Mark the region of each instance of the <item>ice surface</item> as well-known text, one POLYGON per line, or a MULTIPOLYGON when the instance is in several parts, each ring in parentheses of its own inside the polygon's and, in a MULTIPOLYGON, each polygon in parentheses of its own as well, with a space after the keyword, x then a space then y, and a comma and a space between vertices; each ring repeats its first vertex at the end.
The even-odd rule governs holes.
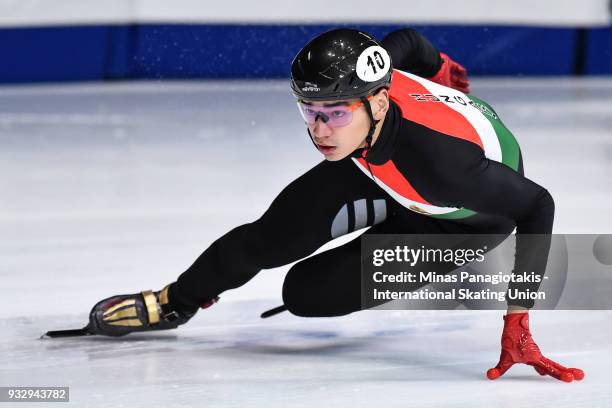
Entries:
MULTIPOLYGON (((280 303, 280 289, 286 267, 265 271, 243 287, 223 295, 222 301, 176 332, 134 335, 121 339, 98 338, 38 340, 45 330, 82 326, 93 303, 108 295, 161 287, 176 277, 217 237, 236 225, 258 218, 282 187, 321 160, 307 137, 285 82, 189 82, 13 87, 0 88, 0 279, 2 291, 0 314, 0 385, 71 386, 71 405, 92 407, 199 406, 405 406, 536 406, 541 407, 612 406, 606 369, 612 362, 610 312, 532 312, 532 330, 542 348, 550 357, 584 369, 588 377, 581 383, 565 384, 536 375, 530 367, 515 367, 499 381, 489 382, 483 374, 498 359, 501 318, 499 312, 415 312, 371 311, 333 319, 302 319, 286 314, 260 321, 259 312, 280 303)), ((556 200, 555 233, 610 233, 612 229, 612 134, 612 80, 525 79, 519 80, 480 80, 474 81, 474 93, 491 103, 522 145, 527 176, 548 188, 556 200)))

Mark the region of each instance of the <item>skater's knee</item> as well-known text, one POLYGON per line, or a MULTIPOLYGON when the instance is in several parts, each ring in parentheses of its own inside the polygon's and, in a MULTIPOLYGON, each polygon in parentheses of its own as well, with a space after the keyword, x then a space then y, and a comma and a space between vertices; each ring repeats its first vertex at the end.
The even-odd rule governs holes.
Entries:
POLYGON ((283 302, 289 311, 296 316, 305 317, 313 317, 318 316, 312 312, 314 312, 312 302, 308 297, 309 289, 307 283, 301 275, 293 267, 287 274, 284 281, 282 291, 283 302))
POLYGON ((309 263, 305 260, 293 266, 287 274, 283 284, 282 295, 285 306, 292 314, 302 317, 330 317, 346 315, 360 309, 360 297, 351 296, 353 291, 343 285, 340 287, 331 280, 327 279, 325 275, 331 271, 309 268, 309 263))

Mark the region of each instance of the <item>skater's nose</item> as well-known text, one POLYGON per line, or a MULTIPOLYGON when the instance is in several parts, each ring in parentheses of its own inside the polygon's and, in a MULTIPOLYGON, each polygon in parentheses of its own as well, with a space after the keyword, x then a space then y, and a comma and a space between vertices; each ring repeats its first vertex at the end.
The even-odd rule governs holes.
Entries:
POLYGON ((313 126, 313 133, 316 139, 324 138, 330 136, 333 132, 332 128, 319 116, 315 119, 315 123, 313 126))

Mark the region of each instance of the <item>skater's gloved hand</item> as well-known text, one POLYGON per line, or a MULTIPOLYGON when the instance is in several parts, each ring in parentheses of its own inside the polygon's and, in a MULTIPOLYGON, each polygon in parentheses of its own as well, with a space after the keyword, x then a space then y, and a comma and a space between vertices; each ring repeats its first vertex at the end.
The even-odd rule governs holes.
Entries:
POLYGON ((497 379, 502 375, 513 365, 517 363, 522 363, 530 365, 541 375, 549 375, 555 378, 566 382, 570 382, 574 380, 582 380, 584 377, 584 372, 576 368, 567 368, 543 356, 531 335, 529 328, 529 318, 528 313, 515 313, 504 315, 504 326, 501 343, 502 348, 499 362, 496 367, 492 368, 487 371, 487 377, 491 380, 497 379))
POLYGON ((430 80, 439 84, 450 87, 465 93, 470 93, 469 82, 467 74, 467 70, 460 64, 452 60, 449 56, 444 53, 440 53, 443 63, 439 71, 432 77, 428 78, 430 80))
POLYGON ((113 336, 122 336, 137 331, 143 331, 173 329, 186 322, 198 311, 189 312, 172 310, 169 304, 168 293, 170 285, 158 292, 146 291, 135 294, 112 296, 97 303, 90 312, 88 329, 93 334, 113 336))

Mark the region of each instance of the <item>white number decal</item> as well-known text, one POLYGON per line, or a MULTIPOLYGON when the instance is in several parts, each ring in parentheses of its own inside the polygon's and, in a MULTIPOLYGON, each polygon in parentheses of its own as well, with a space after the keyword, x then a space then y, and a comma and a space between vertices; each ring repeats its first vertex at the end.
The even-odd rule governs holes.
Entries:
POLYGON ((391 68, 390 58, 385 49, 379 46, 371 46, 362 52, 357 61, 356 70, 358 77, 365 82, 374 82, 384 77, 391 68))

